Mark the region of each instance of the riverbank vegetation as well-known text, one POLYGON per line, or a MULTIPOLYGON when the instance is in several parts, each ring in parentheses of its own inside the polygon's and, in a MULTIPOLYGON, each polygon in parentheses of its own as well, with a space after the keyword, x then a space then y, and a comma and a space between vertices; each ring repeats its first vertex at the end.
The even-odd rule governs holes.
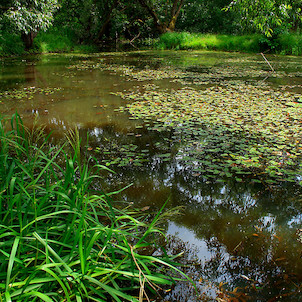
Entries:
POLYGON ((117 301, 140 301, 148 295, 153 294, 163 286, 171 286, 174 280, 168 271, 178 271, 174 266, 175 256, 169 256, 159 245, 159 239, 162 235, 158 227, 162 214, 162 210, 152 219, 120 202, 113 202, 113 198, 118 192, 106 193, 100 189, 96 189, 96 184, 108 169, 98 165, 93 167, 93 173, 88 162, 81 158, 79 140, 77 132, 71 132, 68 138, 74 152, 64 153, 64 147, 54 147, 49 144, 42 129, 35 131, 27 131, 23 126, 19 116, 15 115, 12 121, 13 131, 4 130, 3 120, 0 125, 0 170, 0 218, 1 222, 0 233, 0 301, 7 301, 103 301, 110 299, 117 301))
POLYGON ((269 38, 259 34, 247 35, 225 35, 203 34, 189 33, 185 32, 179 33, 174 32, 172 33, 168 33, 161 35, 157 42, 155 43, 155 47, 159 49, 202 50, 210 50, 233 51, 257 53, 262 52, 268 52, 286 55, 302 55, 302 35, 289 33, 281 34, 273 38, 269 38))
POLYGON ((166 1, 158 0, 116 1, 112 0, 102 1, 60 0, 44 0, 39 2, 6 0, 4 4, 0 5, 0 55, 21 54, 27 52, 57 52, 82 51, 113 50, 136 49, 144 47, 151 47, 185 49, 210 49, 251 52, 268 51, 276 53, 301 55, 301 6, 297 0, 287 0, 281 4, 277 1, 267 1, 256 4, 249 0, 234 1, 224 0, 190 1, 180 0, 166 1))

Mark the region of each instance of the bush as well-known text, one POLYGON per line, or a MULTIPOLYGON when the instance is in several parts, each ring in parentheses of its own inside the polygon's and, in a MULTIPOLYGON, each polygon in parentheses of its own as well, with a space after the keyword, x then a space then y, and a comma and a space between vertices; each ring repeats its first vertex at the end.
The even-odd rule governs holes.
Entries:
POLYGON ((283 34, 279 35, 276 39, 276 43, 278 44, 278 52, 282 54, 295 55, 302 55, 302 35, 300 34, 292 34, 286 33, 288 34, 283 34))
POLYGON ((272 38, 268 38, 264 36, 255 34, 251 35, 234 36, 232 35, 221 35, 190 33, 185 32, 183 33, 175 33, 168 33, 161 35, 159 41, 155 43, 155 47, 161 49, 184 49, 203 50, 201 49, 210 50, 235 51, 248 52, 262 52, 266 50, 270 50, 270 52, 282 54, 295 55, 302 55, 302 34, 285 33, 287 34, 282 33, 272 38))
POLYGON ((25 53, 24 46, 20 36, 16 34, 12 33, 4 32, 0 32, 0 56, 15 55, 20 55, 25 53))
POLYGON ((157 48, 162 49, 183 49, 183 47, 191 36, 189 33, 185 32, 178 33, 174 32, 169 32, 160 36, 160 38, 157 45, 157 48))
POLYGON ((62 52, 70 52, 73 48, 75 44, 75 42, 73 38, 72 32, 66 31, 61 32, 55 29, 54 29, 47 32, 40 32, 37 36, 34 41, 34 49, 39 52, 41 53, 62 52))

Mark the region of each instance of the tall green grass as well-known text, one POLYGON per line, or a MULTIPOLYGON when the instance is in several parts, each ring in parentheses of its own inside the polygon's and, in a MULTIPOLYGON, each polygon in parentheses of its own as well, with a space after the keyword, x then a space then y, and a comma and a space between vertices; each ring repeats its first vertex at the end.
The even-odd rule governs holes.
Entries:
POLYGON ((71 30, 61 30, 54 28, 46 32, 40 32, 34 41, 34 48, 38 53, 67 52, 88 53, 97 52, 98 50, 97 46, 95 45, 79 44, 75 35, 71 30))
POLYGON ((251 52, 269 51, 273 53, 296 55, 302 55, 302 35, 292 33, 280 34, 272 38, 268 38, 263 36, 254 34, 250 35, 235 36, 231 35, 197 34, 182 32, 178 33, 173 32, 161 35, 159 41, 156 42, 155 47, 159 49, 181 49, 185 50, 189 49, 198 50, 217 50, 228 51, 251 52))
POLYGON ((302 34, 281 34, 283 35, 279 35, 276 39, 275 45, 277 52, 286 55, 302 55, 302 34))
POLYGON ((263 37, 260 35, 249 35, 237 36, 225 35, 203 34, 196 34, 183 32, 181 33, 171 32, 161 35, 156 47, 160 49, 180 49, 187 50, 185 49, 204 50, 216 50, 231 51, 254 52, 258 52, 261 50, 263 37))
POLYGON ((160 252, 156 239, 162 232, 156 227, 161 212, 149 223, 137 212, 128 208, 114 206, 112 199, 115 192, 107 194, 101 191, 93 191, 92 188, 106 168, 99 165, 94 166, 94 174, 89 167, 89 161, 80 160, 80 144, 77 132, 69 134, 68 141, 73 145, 73 152, 64 153, 64 146, 59 148, 49 145, 42 129, 35 131, 29 131, 25 129, 19 116, 15 115, 11 122, 12 131, 6 131, 2 120, 0 124, 0 301, 111 301, 142 301, 150 292, 154 293, 162 286, 171 286, 175 281, 168 272, 172 270, 178 271, 174 265, 174 257, 160 252), (158 257, 152 254, 156 249, 158 257))

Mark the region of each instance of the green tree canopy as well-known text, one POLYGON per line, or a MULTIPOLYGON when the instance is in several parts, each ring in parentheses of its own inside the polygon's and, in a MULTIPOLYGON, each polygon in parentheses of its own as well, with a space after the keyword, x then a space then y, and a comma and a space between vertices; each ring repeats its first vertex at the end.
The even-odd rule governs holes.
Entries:
POLYGON ((5 0, 1 8, 1 21, 7 24, 14 30, 21 33, 26 48, 29 49, 32 45, 33 39, 37 33, 41 30, 46 31, 52 24, 54 17, 54 12, 59 8, 58 0, 5 0))
POLYGON ((296 29, 301 21, 301 14, 302 4, 301 0, 233 0, 226 9, 238 12, 241 16, 241 24, 246 28, 252 28, 264 34, 269 37, 272 36, 273 32, 277 30, 281 30, 296 29))
POLYGON ((47 30, 52 23, 53 19, 53 14, 58 7, 58 0, 15 0, 11 1, 6 1, 5 4, 2 8, 3 13, 3 17, 7 18, 15 28, 17 30, 21 32, 28 33, 32 31, 47 30))

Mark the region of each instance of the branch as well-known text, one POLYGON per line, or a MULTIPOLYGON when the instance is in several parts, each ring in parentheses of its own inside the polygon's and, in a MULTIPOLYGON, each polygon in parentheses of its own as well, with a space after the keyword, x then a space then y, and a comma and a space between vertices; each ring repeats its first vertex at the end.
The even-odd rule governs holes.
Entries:
POLYGON ((140 6, 145 7, 154 20, 154 22, 158 25, 160 25, 160 21, 154 9, 155 8, 153 8, 149 5, 148 4, 145 0, 138 0, 138 2, 142 5, 140 6))
MULTIPOLYGON (((105 20, 100 31, 98 35, 97 41, 99 41, 104 34, 109 23, 112 18, 112 13, 114 9, 115 8, 116 8, 119 3, 119 1, 117 0, 115 0, 111 7, 110 8, 105 18, 105 20)), ((109 0, 106 3, 107 6, 109 2, 109 0)))
POLYGON ((174 18, 174 17, 177 18, 184 3, 184 0, 180 0, 180 2, 178 7, 177 9, 177 5, 179 1, 179 0, 174 0, 171 12, 171 17, 174 18))

